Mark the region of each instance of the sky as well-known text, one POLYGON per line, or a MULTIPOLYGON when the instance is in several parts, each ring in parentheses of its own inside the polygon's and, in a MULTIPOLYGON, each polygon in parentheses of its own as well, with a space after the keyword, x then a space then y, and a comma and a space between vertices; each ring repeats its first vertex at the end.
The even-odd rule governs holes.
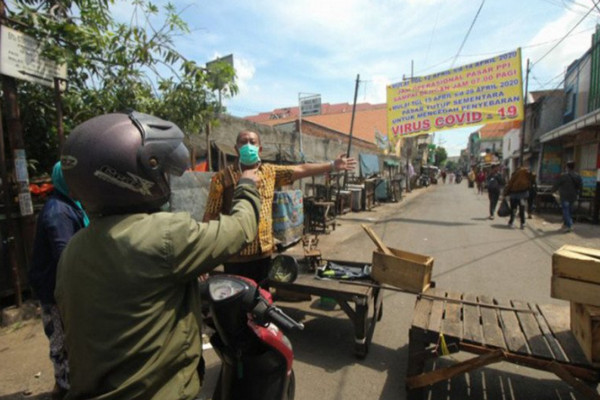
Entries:
MULTIPOLYGON (((386 103, 386 86, 400 81, 405 77, 427 75, 492 57, 521 47, 524 76, 527 59, 531 66, 528 83, 529 91, 563 88, 564 73, 567 67, 589 49, 596 24, 600 22, 600 8, 591 0, 265 0, 240 1, 225 0, 170 0, 190 28, 190 33, 176 38, 176 48, 190 59, 201 64, 232 53, 240 92, 235 97, 223 101, 229 113, 240 118, 279 108, 297 106, 300 96, 319 93, 322 103, 353 103, 356 80, 360 75, 357 102, 386 103)), ((479 127, 437 132, 434 143, 445 147, 450 156, 457 156, 466 145, 468 135, 479 127)), ((168 1, 154 0, 157 5, 165 5, 168 1)))

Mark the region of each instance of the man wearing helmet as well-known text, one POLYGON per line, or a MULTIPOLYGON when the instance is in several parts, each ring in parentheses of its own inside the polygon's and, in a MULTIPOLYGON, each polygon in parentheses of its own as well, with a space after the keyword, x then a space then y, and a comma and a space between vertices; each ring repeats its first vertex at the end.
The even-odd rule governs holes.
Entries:
POLYGON ((193 399, 199 393, 200 383, 196 370, 201 354, 201 341, 199 325, 201 320, 197 276, 211 270, 253 240, 257 233, 260 199, 256 187, 256 170, 245 170, 234 193, 231 215, 209 223, 197 223, 186 213, 159 212, 160 207, 170 198, 167 174, 181 175, 188 166, 189 154, 183 143, 183 133, 176 125, 149 115, 133 112, 129 114, 106 114, 91 119, 75 128, 66 142, 61 160, 65 178, 75 197, 81 200, 91 217, 91 224, 74 236, 63 252, 59 264, 55 296, 64 321, 66 343, 69 354, 71 387, 68 399, 193 399))
POLYGON ((260 155, 262 150, 259 134, 252 131, 243 131, 238 134, 235 147, 238 155, 238 163, 230 166, 219 172, 212 179, 203 220, 208 221, 218 218, 221 213, 227 214, 231 208, 231 194, 244 171, 248 169, 258 169, 259 182, 258 187, 262 202, 258 235, 251 244, 246 247, 237 255, 231 258, 224 264, 225 272, 248 277, 263 285, 268 275, 274 243, 272 228, 272 206, 275 188, 287 185, 298 179, 336 171, 353 170, 356 165, 356 160, 341 155, 335 160, 325 163, 315 163, 292 166, 283 166, 261 163, 260 155))

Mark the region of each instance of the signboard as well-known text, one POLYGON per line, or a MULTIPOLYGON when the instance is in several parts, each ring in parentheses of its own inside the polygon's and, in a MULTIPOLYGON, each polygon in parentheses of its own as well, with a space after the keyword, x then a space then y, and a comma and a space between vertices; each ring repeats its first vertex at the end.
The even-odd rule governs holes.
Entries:
POLYGON ((581 196, 585 198, 592 198, 595 196, 596 188, 596 170, 581 170, 580 173, 582 179, 582 183, 583 187, 582 186, 581 196))
POLYGON ((301 116, 304 117, 304 116, 319 115, 321 114, 321 95, 313 95, 313 96, 302 98, 300 100, 300 106, 301 116))
MULTIPOLYGON (((41 50, 37 41, 31 37, 8 27, 0 25, 0 74, 27 81, 41 84, 50 87, 54 87, 54 77, 66 80, 67 76, 67 69, 66 64, 59 65, 55 62, 41 56, 41 50)), ((60 85, 64 85, 63 81, 60 85)))
POLYGON ((490 123, 523 120, 523 107, 521 53, 520 49, 495 57, 431 75, 412 78, 387 87, 387 101, 388 137, 395 142, 400 138, 431 133, 437 131, 490 123))
POLYGON ((540 183, 553 185, 561 174, 561 162, 563 151, 562 147, 559 145, 544 145, 540 173, 540 183))
POLYGON ((210 70, 212 67, 218 63, 224 63, 229 65, 233 67, 234 63, 233 62, 233 55, 231 54, 223 57, 220 57, 212 61, 206 63, 206 68, 210 70))

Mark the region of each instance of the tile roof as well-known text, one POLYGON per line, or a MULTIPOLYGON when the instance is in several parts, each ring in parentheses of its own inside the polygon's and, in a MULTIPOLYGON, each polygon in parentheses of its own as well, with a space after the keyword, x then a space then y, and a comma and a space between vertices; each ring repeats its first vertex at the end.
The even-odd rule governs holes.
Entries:
MULTIPOLYGON (((355 116, 353 128, 353 137, 361 139, 371 143, 375 143, 375 131, 377 130, 384 134, 387 132, 387 109, 384 104, 382 108, 373 108, 365 110, 358 110, 358 105, 355 116)), ((352 115, 351 111, 343 113, 319 115, 302 118, 304 120, 315 124, 343 134, 349 135, 352 115)))
MULTIPOLYGON (((297 118, 299 114, 299 107, 297 106, 291 107, 280 108, 267 112, 263 112, 255 115, 244 117, 244 119, 257 123, 265 123, 269 121, 285 120, 289 121, 297 118)), ((352 105, 348 103, 339 103, 335 104, 325 103, 321 103, 321 115, 344 113, 352 113, 352 105)), ((386 103, 377 104, 363 103, 359 103, 355 106, 357 111, 386 107, 386 103)))
POLYGON ((521 121, 511 121, 507 122, 490 123, 485 125, 479 130, 481 140, 490 139, 501 139, 506 133, 512 129, 519 128, 521 127, 521 121))

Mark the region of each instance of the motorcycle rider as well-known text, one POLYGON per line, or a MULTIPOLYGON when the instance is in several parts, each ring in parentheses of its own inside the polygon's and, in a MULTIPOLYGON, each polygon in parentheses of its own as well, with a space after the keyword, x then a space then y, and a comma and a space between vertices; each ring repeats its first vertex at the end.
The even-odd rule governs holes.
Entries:
POLYGON ((197 367, 201 354, 200 320, 201 314, 197 277, 220 264, 255 238, 261 201, 256 186, 256 170, 246 170, 234 192, 233 213, 208 223, 195 222, 188 213, 161 212, 160 208, 168 201, 170 193, 167 174, 181 175, 188 168, 189 154, 183 142, 184 135, 175 124, 146 114, 133 112, 104 114, 86 121, 73 130, 65 144, 61 160, 65 179, 76 197, 81 200, 91 217, 90 225, 73 236, 60 258, 55 295, 64 320, 67 348, 69 352, 71 388, 66 399, 194 399, 200 389, 197 367))

